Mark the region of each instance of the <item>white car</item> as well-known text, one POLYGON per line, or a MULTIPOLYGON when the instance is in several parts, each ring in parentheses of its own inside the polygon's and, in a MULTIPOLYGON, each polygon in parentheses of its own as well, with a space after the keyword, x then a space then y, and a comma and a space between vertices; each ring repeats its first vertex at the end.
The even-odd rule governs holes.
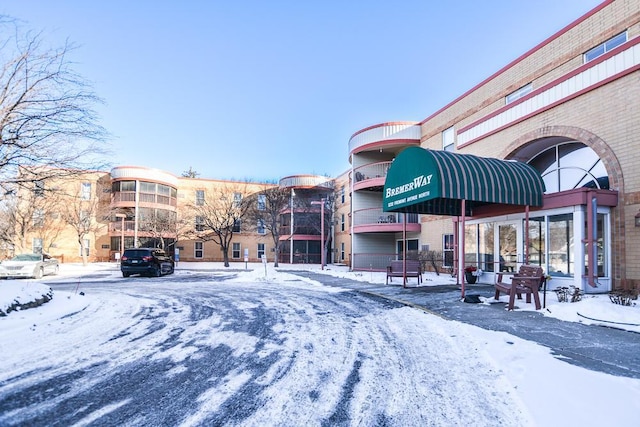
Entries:
POLYGON ((19 254, 13 258, 0 263, 0 278, 32 278, 39 279, 48 274, 57 274, 59 270, 59 263, 57 259, 53 258, 46 254, 19 254))

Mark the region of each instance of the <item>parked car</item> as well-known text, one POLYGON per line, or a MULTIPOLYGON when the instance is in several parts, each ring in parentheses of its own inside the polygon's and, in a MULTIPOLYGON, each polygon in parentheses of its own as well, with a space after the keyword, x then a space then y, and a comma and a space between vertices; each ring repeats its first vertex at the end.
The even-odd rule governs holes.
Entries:
POLYGON ((5 278, 32 278, 39 279, 48 274, 57 274, 59 271, 59 261, 47 254, 18 254, 11 259, 0 262, 0 277, 5 278))
POLYGON ((128 277, 133 274, 138 274, 159 277, 165 274, 172 274, 174 271, 174 260, 166 254, 163 250, 152 248, 132 248, 125 250, 120 260, 121 270, 123 277, 128 277))

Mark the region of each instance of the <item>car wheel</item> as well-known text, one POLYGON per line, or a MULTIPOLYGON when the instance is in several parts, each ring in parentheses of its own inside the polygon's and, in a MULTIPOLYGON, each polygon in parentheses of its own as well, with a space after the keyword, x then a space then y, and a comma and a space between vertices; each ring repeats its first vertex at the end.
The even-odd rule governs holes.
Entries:
POLYGON ((60 266, 56 265, 54 270, 53 275, 57 275, 59 272, 59 267, 60 266))
POLYGON ((34 278, 37 279, 41 279, 43 276, 43 269, 41 268, 37 268, 34 272, 34 278))
POLYGON ((130 275, 130 273, 124 272, 122 272, 122 274, 124 278, 128 278, 130 275))
POLYGON ((156 266, 154 271, 153 272, 153 276, 156 277, 161 277, 162 273, 161 268, 161 266, 157 265, 159 266, 156 266))

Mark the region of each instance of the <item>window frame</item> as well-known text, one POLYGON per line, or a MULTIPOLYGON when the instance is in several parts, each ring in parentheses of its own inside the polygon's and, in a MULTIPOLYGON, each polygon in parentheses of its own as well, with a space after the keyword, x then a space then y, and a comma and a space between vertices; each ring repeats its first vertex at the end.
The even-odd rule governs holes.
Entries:
POLYGON ((257 253, 257 257, 260 261, 262 259, 262 255, 266 255, 266 248, 265 243, 257 243, 257 250, 256 255, 257 253), (262 250, 261 248, 262 246, 262 250))
POLYGON ((622 32, 591 48, 583 54, 583 63, 588 63, 607 53, 628 41, 628 29, 622 32))
POLYGON ((92 185, 91 182, 81 182, 80 198, 83 200, 91 200, 92 185))
POLYGON ((194 258, 196 259, 200 259, 204 258, 204 242, 202 241, 198 241, 194 242, 194 258))
POLYGON ((455 150, 455 130, 453 125, 441 132, 442 144, 442 150, 452 152, 455 150))
POLYGON ((241 257, 241 244, 238 242, 232 242, 232 259, 240 259, 241 257))
POLYGON ((32 252, 35 254, 41 254, 44 252, 43 243, 43 238, 34 237, 32 240, 32 252))
POLYGON ((525 85, 505 96, 505 105, 510 104, 526 96, 532 92, 533 88, 532 82, 530 82, 525 85))
POLYGON ((195 190, 195 205, 198 206, 203 206, 205 201, 205 194, 204 190, 195 190))
POLYGON ((455 251, 455 242, 453 233, 442 234, 443 261, 442 267, 453 268, 454 259, 455 251), (447 265, 447 256, 450 252, 451 265, 447 265))

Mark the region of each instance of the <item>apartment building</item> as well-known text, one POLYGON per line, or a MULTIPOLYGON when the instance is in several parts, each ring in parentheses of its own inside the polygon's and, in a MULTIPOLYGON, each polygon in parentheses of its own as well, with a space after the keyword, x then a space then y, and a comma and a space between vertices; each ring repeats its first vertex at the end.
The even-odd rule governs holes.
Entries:
MULTIPOLYGON (((348 141, 349 171, 334 178, 306 175, 283 177, 277 186, 290 192, 290 203, 282 211, 279 251, 257 224, 238 224, 230 249, 232 261, 255 260, 278 255, 280 262, 325 262, 345 264, 356 270, 383 270, 391 261, 429 250, 441 253, 444 267, 457 270, 471 264, 484 271, 484 281, 492 281, 498 273, 512 272, 525 262, 541 265, 552 278, 550 288, 573 285, 590 293, 640 285, 640 161, 638 136, 640 129, 640 0, 607 0, 419 122, 389 121, 356 131, 348 141)), ((182 229, 200 229, 202 220, 192 210, 221 190, 241 199, 269 185, 178 177, 166 172, 129 165, 93 174, 78 190, 107 201, 109 215, 96 216, 95 222, 105 226, 86 235, 90 260, 112 260, 122 247, 137 245, 163 246, 182 261, 221 261, 222 253, 213 241, 194 238, 182 229)), ((37 237, 33 230, 22 235, 21 243, 34 251, 42 248, 69 261, 78 260, 81 252, 76 236, 68 229, 54 238, 37 237)))
POLYGON ((420 122, 386 122, 357 131, 348 142, 351 167, 352 265, 354 269, 383 268, 389 259, 403 257, 404 250, 427 249, 442 251, 446 264, 458 270, 469 264, 482 269, 488 282, 499 272, 511 272, 524 262, 542 265, 552 278, 550 287, 573 285, 587 292, 602 292, 621 287, 637 287, 640 282, 640 174, 637 136, 640 129, 640 0, 616 0, 605 1, 420 122), (539 175, 523 178, 532 168, 539 175), (514 168, 514 161, 526 168, 514 168))

